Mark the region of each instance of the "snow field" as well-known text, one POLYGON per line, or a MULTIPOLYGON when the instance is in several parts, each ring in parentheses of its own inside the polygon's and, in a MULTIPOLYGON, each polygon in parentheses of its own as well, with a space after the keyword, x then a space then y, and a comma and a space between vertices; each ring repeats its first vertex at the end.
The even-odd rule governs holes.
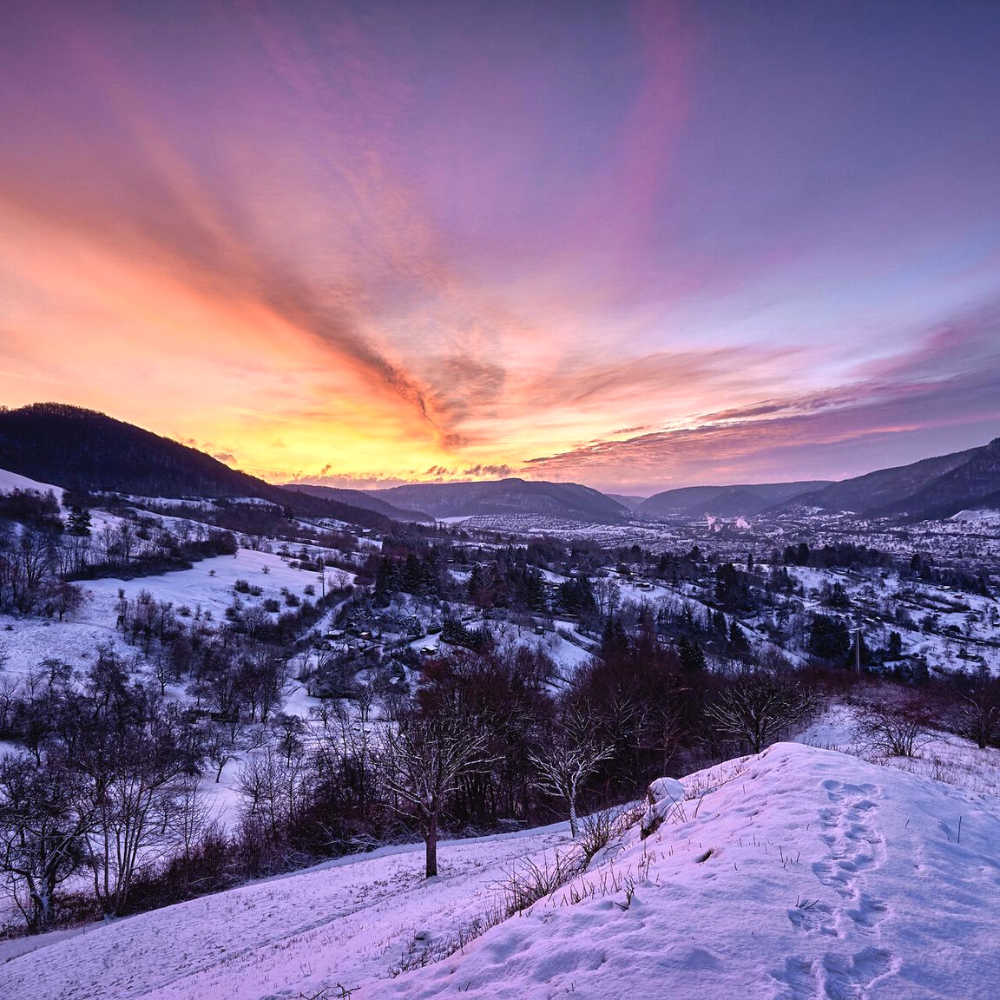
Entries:
POLYGON ((495 885, 504 881, 509 866, 563 844, 569 839, 561 824, 537 832, 440 844, 441 877, 428 881, 423 878, 423 844, 385 849, 369 856, 345 858, 302 873, 277 878, 96 928, 0 964, 0 996, 25 1000, 141 997, 207 1000, 211 998, 288 997, 316 994, 328 984, 341 983, 349 989, 368 979, 387 978, 418 949, 444 943, 494 907, 495 885))
POLYGON ((312 584, 318 596, 322 591, 317 573, 292 568, 277 555, 240 548, 235 556, 218 556, 199 561, 190 569, 127 580, 108 578, 81 582, 86 598, 80 609, 62 620, 0 616, 0 650, 8 656, 7 669, 11 674, 23 674, 35 668, 48 656, 61 659, 78 668, 87 668, 98 643, 111 642, 125 659, 135 655, 138 649, 123 642, 116 630, 117 613, 115 609, 119 588, 132 600, 143 590, 149 591, 155 600, 173 602, 175 611, 184 604, 194 612, 198 607, 211 613, 216 623, 224 622, 224 610, 233 601, 233 586, 239 578, 263 589, 262 596, 239 595, 245 605, 258 603, 270 597, 279 600, 283 611, 285 607, 280 591, 284 587, 302 599, 306 587, 312 584))

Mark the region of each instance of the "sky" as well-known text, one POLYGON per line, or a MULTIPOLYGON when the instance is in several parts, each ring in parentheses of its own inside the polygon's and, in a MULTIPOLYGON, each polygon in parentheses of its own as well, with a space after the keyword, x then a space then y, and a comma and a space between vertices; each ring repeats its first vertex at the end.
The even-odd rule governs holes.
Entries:
POLYGON ((837 479, 985 443, 1000 433, 1000 5, 991 2, 728 0, 609 2, 319 2, 315 0, 4 0, 0 17, 0 399, 8 407, 46 399, 90 407, 196 446, 265 479, 360 487, 520 475, 638 495, 690 484, 837 479))

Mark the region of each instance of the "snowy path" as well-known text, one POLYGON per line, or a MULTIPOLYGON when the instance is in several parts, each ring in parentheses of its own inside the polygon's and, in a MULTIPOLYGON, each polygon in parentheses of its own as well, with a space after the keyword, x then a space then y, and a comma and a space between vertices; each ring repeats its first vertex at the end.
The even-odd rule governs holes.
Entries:
POLYGON ((803 933, 825 935, 836 941, 851 940, 861 933, 872 937, 872 943, 854 954, 845 954, 832 948, 825 952, 821 963, 798 955, 787 957, 784 972, 775 974, 775 980, 787 983, 789 1000, 806 1000, 815 996, 843 998, 860 996, 881 977, 894 970, 893 954, 878 945, 880 938, 879 925, 888 914, 889 906, 869 890, 877 886, 878 872, 885 860, 884 838, 877 832, 877 814, 880 791, 874 784, 847 785, 835 780, 827 780, 822 784, 832 804, 819 812, 820 826, 828 832, 820 834, 820 840, 830 848, 826 856, 812 865, 812 871, 821 885, 833 890, 842 902, 833 904, 820 900, 805 900, 788 911, 789 921, 803 933))

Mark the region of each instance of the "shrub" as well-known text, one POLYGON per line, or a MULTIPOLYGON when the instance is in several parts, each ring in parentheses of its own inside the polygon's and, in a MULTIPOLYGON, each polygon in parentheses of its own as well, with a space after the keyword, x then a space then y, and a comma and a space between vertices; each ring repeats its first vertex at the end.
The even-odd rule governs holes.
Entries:
POLYGON ((871 754, 883 757, 913 757, 919 748, 930 738, 928 721, 917 697, 911 691, 886 685, 879 688, 872 699, 862 704, 856 726, 856 735, 859 743, 871 754))

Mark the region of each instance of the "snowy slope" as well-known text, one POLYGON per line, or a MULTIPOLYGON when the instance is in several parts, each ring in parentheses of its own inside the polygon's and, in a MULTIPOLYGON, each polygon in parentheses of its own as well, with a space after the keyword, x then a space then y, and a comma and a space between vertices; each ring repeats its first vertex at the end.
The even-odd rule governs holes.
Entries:
POLYGON ((63 491, 61 487, 35 481, 19 474, 0 469, 0 493, 8 493, 14 490, 33 490, 44 494, 51 490, 61 502, 63 491))
POLYGON ((595 898, 570 906, 568 892, 523 918, 505 923, 471 945, 462 956, 358 994, 365 997, 429 998, 454 994, 478 998, 553 997, 569 992, 589 999, 659 995, 672 998, 832 998, 977 998, 997 995, 996 921, 1000 915, 999 802, 836 753, 780 743, 747 764, 743 775, 727 764, 696 777, 699 783, 725 782, 706 796, 696 819, 663 828, 644 845, 634 840, 614 862, 618 872, 638 879, 644 848, 652 859, 646 881, 637 885, 630 906, 624 890, 602 895, 600 871, 583 878, 596 888, 595 898))
POLYGON ((280 590, 284 587, 301 598, 305 596, 305 587, 311 585, 319 592, 320 587, 316 573, 291 567, 277 555, 240 549, 235 556, 210 557, 194 564, 193 568, 123 581, 112 577, 80 583, 86 597, 81 607, 60 622, 54 619, 0 615, 0 648, 7 657, 7 670, 13 674, 24 674, 35 668, 47 657, 57 657, 77 668, 86 668, 99 644, 110 643, 125 657, 136 656, 137 650, 123 642, 116 630, 118 590, 133 600, 143 590, 149 591, 156 600, 211 612, 216 621, 223 621, 225 609, 234 597, 233 584, 241 578, 262 589, 260 597, 241 596, 245 604, 259 603, 267 598, 281 598, 280 590))
POLYGON ((424 883, 417 850, 348 861, 103 926, 13 959, 0 968, 0 996, 24 998, 211 998, 338 997, 340 983, 358 998, 406 997, 551 998, 569 993, 588 999, 651 997, 745 1000, 984 998, 996 995, 998 964, 994 933, 1000 913, 1000 801, 827 750, 780 743, 756 758, 732 762, 683 779, 691 797, 684 815, 643 842, 633 828, 610 858, 575 882, 436 963, 390 978, 402 955, 450 938, 489 907, 494 887, 521 855, 538 853, 566 838, 555 830, 451 844, 442 849, 443 877, 424 883))
POLYGON ((95 928, 68 939, 58 936, 55 943, 0 965, 0 998, 31 1000, 144 997, 197 1000, 312 995, 328 984, 352 984, 388 976, 415 947, 415 936, 432 927, 436 939, 444 941, 472 923, 491 906, 492 888, 520 858, 537 857, 569 840, 563 823, 543 830, 439 845, 441 876, 429 882, 423 880, 423 845, 389 848, 361 858, 351 857, 292 876, 277 878, 95 928))

